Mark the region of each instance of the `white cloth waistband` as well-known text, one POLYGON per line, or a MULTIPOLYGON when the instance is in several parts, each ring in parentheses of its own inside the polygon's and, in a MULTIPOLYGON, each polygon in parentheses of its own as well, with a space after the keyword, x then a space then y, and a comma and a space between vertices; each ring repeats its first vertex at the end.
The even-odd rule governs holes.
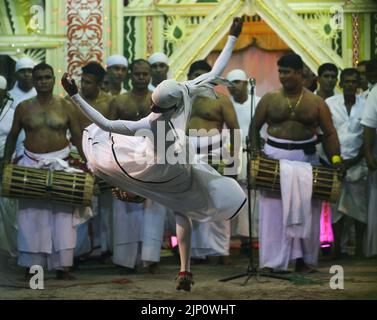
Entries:
POLYGON ((47 159, 53 159, 58 158, 63 159, 69 156, 70 152, 70 147, 68 144, 68 146, 60 150, 54 151, 55 152, 43 153, 34 153, 26 149, 26 147, 24 151, 25 155, 34 160, 38 160, 36 161, 47 159))
POLYGON ((267 135, 267 139, 269 139, 275 142, 282 143, 302 144, 304 143, 313 142, 317 140, 317 135, 314 135, 312 138, 304 140, 292 140, 277 138, 273 136, 269 135, 267 135))

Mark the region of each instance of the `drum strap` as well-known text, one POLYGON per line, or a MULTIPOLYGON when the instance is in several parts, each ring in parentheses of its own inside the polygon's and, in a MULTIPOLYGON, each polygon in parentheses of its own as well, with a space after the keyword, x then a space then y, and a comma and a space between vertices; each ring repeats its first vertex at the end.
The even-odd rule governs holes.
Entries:
POLYGON ((280 148, 278 149, 293 150, 303 150, 307 154, 312 154, 316 152, 316 148, 315 147, 318 142, 318 140, 310 142, 304 143, 282 143, 267 139, 267 144, 273 147, 280 148))

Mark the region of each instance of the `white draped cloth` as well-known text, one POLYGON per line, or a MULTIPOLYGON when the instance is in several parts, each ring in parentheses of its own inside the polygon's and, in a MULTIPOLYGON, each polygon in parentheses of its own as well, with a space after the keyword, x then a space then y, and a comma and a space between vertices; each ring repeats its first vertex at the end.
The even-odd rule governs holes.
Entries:
MULTIPOLYGON (((73 262, 73 252, 76 241, 76 225, 81 221, 73 215, 75 207, 69 204, 59 204, 50 202, 43 200, 23 199, 19 199, 19 205, 18 222, 19 226, 17 239, 18 243, 19 258, 18 262, 20 266, 29 267, 35 264, 52 269, 57 269, 72 266, 73 262)), ((58 158, 63 159, 69 156, 70 150, 68 146, 62 150, 44 154, 38 154, 25 150, 25 156, 21 158, 18 165, 28 167, 39 167, 39 161, 58 158)))
POLYGON ((114 202, 114 249, 113 262, 118 265, 133 268, 142 261, 146 263, 149 262, 159 262, 164 228, 164 217, 166 209, 161 205, 148 199, 142 204, 119 201, 114 202))
MULTIPOLYGON (((261 191, 259 206, 259 242, 260 246, 259 251, 259 263, 261 268, 266 267, 283 270, 287 269, 290 261, 301 258, 308 264, 316 265, 318 258, 318 252, 320 245, 320 223, 321 201, 311 199, 311 211, 309 215, 307 213, 303 216, 296 216, 298 223, 305 215, 309 220, 301 220, 304 226, 303 230, 307 230, 308 234, 299 232, 297 235, 287 230, 287 216, 284 215, 284 205, 280 193, 272 191, 261 191)), ((318 159, 317 155, 307 155, 301 150, 287 150, 274 147, 266 144, 263 150, 267 156, 274 159, 282 159, 318 164, 318 159)), ((268 138, 276 142, 283 143, 303 143, 315 141, 316 137, 303 141, 295 141, 280 139, 270 136, 268 138)), ((292 193, 292 198, 296 195, 292 193)), ((296 222, 293 218, 291 221, 296 222)))
MULTIPOLYGON (((343 94, 339 94, 326 99, 332 116, 333 123, 338 135, 341 148, 341 155, 343 159, 350 159, 356 157, 363 143, 363 128, 361 124, 361 119, 364 109, 365 99, 361 96, 356 96, 355 104, 352 107, 349 115, 345 103, 343 94)), ((342 187, 339 199, 337 203, 333 208, 332 217, 333 223, 337 222, 343 215, 347 215, 363 223, 367 223, 367 168, 364 158, 358 164, 347 170, 347 175, 342 183, 342 187)))
MULTIPOLYGON (((233 218, 245 204, 246 198, 240 186, 231 178, 223 177, 208 165, 202 164, 190 164, 185 162, 187 154, 186 127, 190 114, 193 100, 196 94, 202 93, 201 89, 212 88, 211 81, 222 72, 230 57, 236 38, 231 35, 222 53, 210 73, 201 76, 194 80, 177 84, 181 91, 177 108, 173 108, 162 114, 152 113, 147 117, 135 122, 122 120, 111 121, 106 119, 77 94, 72 97, 75 102, 95 124, 85 129, 83 136, 83 148, 90 166, 94 173, 106 181, 123 189, 158 202, 166 207, 200 221, 221 220, 233 218), (154 137, 157 141, 157 149, 154 143, 154 137)), ((162 87, 166 84, 170 84, 171 80, 167 80, 158 85, 162 87)), ((161 99, 160 103, 172 102, 161 99)), ((158 106, 163 107, 159 102, 154 101, 158 106)), ((158 93, 153 95, 158 98, 158 93)))
MULTIPOLYGON (((375 170, 374 172, 369 170, 368 185, 368 203, 367 238, 365 250, 366 256, 369 257, 377 255, 377 187, 377 173, 375 170)), ((377 85, 374 85, 369 94, 365 105, 361 123, 366 126, 377 129, 377 85)), ((374 149, 374 155, 377 159, 377 131, 376 133, 374 149)))
MULTIPOLYGON (((223 220, 221 221, 211 221, 205 222, 193 221, 191 248, 191 256, 195 258, 203 258, 207 256, 224 256, 229 255, 230 243, 230 220, 223 220)), ((200 149, 201 153, 197 155, 196 160, 199 163, 206 163, 209 155, 214 160, 220 161, 222 153, 222 146, 221 142, 222 138, 221 133, 213 136, 190 136, 190 141, 196 150, 200 149)))

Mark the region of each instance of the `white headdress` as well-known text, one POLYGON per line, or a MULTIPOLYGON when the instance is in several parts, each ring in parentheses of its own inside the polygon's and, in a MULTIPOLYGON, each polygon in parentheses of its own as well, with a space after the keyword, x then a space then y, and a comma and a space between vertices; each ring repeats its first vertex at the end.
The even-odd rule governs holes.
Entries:
POLYGON ((163 53, 161 52, 157 52, 153 54, 148 58, 148 61, 151 65, 158 62, 165 63, 163 64, 169 65, 169 61, 167 56, 163 53))
POLYGON ((227 79, 229 81, 234 81, 238 80, 242 81, 246 81, 248 80, 246 74, 243 70, 239 69, 235 69, 231 71, 227 74, 226 80, 227 79))
POLYGON ((114 65, 125 65, 123 66, 128 67, 128 62, 127 58, 126 58, 122 55, 112 55, 107 58, 107 66, 110 67, 114 65))
POLYGON ((16 62, 15 72, 16 70, 16 72, 22 69, 33 69, 36 64, 35 63, 32 59, 28 57, 25 57, 20 59, 16 62))

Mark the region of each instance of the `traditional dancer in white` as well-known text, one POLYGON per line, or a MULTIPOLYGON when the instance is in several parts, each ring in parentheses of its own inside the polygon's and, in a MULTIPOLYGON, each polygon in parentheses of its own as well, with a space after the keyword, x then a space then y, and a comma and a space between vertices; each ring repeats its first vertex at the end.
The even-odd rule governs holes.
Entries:
POLYGON ((231 55, 232 49, 242 27, 241 18, 235 18, 231 27, 228 41, 211 72, 203 75, 194 80, 181 83, 171 80, 163 81, 152 94, 152 114, 136 122, 120 120, 110 122, 84 101, 78 94, 77 86, 64 75, 62 81, 64 88, 77 104, 96 125, 89 126, 83 138, 87 159, 95 174, 121 188, 158 202, 182 214, 177 215, 177 234, 180 245, 181 265, 177 289, 191 290, 192 280, 189 264, 191 229, 191 218, 203 221, 229 219, 234 218, 245 204, 246 199, 242 190, 234 179, 223 177, 208 165, 201 164, 193 165, 179 163, 177 160, 185 160, 187 153, 186 128, 191 110, 193 98, 200 93, 207 92, 211 93, 217 77, 222 73, 231 55), (168 131, 168 137, 164 134, 161 142, 161 127, 164 132, 168 131), (163 152, 153 144, 156 139, 163 152))

